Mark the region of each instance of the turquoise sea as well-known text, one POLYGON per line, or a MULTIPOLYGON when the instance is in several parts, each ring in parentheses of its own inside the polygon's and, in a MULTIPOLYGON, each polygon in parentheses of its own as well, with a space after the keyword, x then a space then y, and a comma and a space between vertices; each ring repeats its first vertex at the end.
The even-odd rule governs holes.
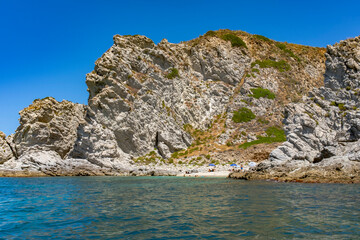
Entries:
POLYGON ((360 239, 360 185, 280 183, 262 181, 254 182, 216 178, 147 177, 44 177, 42 178, 0 178, 0 239, 299 239, 360 239))

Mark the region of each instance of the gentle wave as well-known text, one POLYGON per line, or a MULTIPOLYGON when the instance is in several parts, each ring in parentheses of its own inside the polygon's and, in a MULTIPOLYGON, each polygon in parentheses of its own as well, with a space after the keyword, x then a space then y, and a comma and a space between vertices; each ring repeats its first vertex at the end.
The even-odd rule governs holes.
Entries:
POLYGON ((0 238, 9 239, 87 239, 91 238, 102 239, 247 239, 292 239, 296 238, 317 239, 360 239, 360 185, 280 183, 259 181, 253 182, 215 178, 144 177, 56 177, 54 178, 0 178, 0 238))

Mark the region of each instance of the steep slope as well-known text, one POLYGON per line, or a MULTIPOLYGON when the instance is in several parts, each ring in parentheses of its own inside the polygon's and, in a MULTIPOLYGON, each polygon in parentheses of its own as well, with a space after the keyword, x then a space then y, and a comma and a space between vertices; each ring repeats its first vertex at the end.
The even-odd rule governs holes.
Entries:
MULTIPOLYGON (((324 62, 325 49, 277 42, 262 36, 249 34, 241 31, 220 30, 212 31, 191 41, 173 44, 163 40, 157 45, 144 36, 114 36, 114 45, 96 61, 94 71, 88 74, 86 81, 89 93, 88 106, 73 105, 70 111, 60 110, 61 122, 52 120, 57 108, 63 109, 62 103, 52 102, 50 107, 44 108, 49 100, 43 100, 38 103, 40 107, 30 106, 31 114, 24 110, 21 116, 21 124, 13 138, 8 137, 9 146, 13 145, 16 150, 12 159, 8 161, 20 163, 29 153, 58 154, 57 161, 84 162, 110 174, 136 172, 140 169, 147 169, 145 175, 154 171, 150 169, 180 170, 196 165, 205 165, 211 162, 222 164, 251 160, 260 161, 268 158, 270 152, 285 140, 282 128, 283 111, 286 104, 299 101, 306 92, 323 84, 324 62), (66 123, 71 123, 69 130, 66 123)), ((3 169, 9 169, 3 164, 3 169)), ((88 171, 90 175, 95 173, 88 171)))
POLYGON ((285 126, 287 141, 271 153, 269 160, 264 162, 245 176, 241 174, 235 174, 234 177, 247 178, 274 178, 282 180, 353 182, 360 182, 360 120, 359 103, 360 73, 360 37, 343 41, 333 46, 328 46, 324 87, 314 89, 299 103, 293 103, 285 108, 285 126))

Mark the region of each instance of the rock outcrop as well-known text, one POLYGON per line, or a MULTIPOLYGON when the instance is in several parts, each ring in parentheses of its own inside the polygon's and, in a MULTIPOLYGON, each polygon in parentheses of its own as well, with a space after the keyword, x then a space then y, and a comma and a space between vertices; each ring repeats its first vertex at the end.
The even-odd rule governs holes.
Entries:
POLYGON ((80 123, 84 122, 85 108, 82 104, 75 104, 68 101, 57 102, 54 98, 49 97, 41 100, 34 100, 33 104, 26 108, 20 111, 20 125, 14 134, 12 142, 14 143, 17 156, 22 156, 24 153, 32 151, 55 151, 63 159, 67 157, 69 153, 73 148, 74 143, 77 138, 77 130, 80 123))
MULTIPOLYGON (((303 95, 312 89, 323 85, 324 61, 324 49, 277 42, 261 36, 238 31, 220 30, 215 32, 211 31, 200 37, 191 41, 174 44, 164 40, 157 44, 143 36, 114 36, 114 45, 96 61, 94 70, 85 77, 89 95, 88 107, 64 101, 60 103, 51 98, 36 101, 21 112, 20 125, 14 135, 0 139, 0 146, 5 150, 0 156, 0 175, 21 175, 23 171, 28 175, 119 175, 172 175, 179 171, 190 167, 206 165, 210 163, 225 164, 247 160, 260 161, 268 158, 269 153, 283 142, 282 123, 285 104, 299 101, 303 95)), ((356 68, 357 61, 347 63, 356 68)), ((340 75, 335 69, 333 75, 340 75)))
MULTIPOLYGON (((244 32, 235 32, 247 41, 247 47, 234 47, 231 42, 224 41, 222 36, 233 33, 229 31, 220 31, 214 34, 207 34, 195 40, 174 45, 164 40, 157 45, 144 36, 114 36, 114 44, 96 63, 94 71, 88 74, 86 80, 90 97, 86 123, 80 126, 78 138, 72 156, 85 159, 121 159, 132 162, 154 150, 164 159, 170 159, 175 152, 185 153, 189 147, 207 149, 204 139, 197 139, 195 131, 217 136, 206 142, 214 148, 209 151, 217 151, 215 145, 234 145, 248 140, 247 136, 264 133, 268 126, 281 124, 284 103, 300 98, 302 91, 320 85, 323 72, 323 60, 322 49, 295 46, 302 59, 289 50, 283 51, 285 44, 279 48, 279 43, 268 39, 264 41, 244 32), (237 124, 232 121, 233 112, 242 107, 248 107, 267 124, 259 123, 254 119, 251 125, 245 123, 237 124), (257 87, 277 93, 276 99, 252 97, 252 89, 257 87), (266 61, 273 63, 282 63, 292 71, 269 66, 259 66, 266 61), (238 133, 244 131, 251 133, 240 137, 238 133), (309 50, 311 54, 303 54, 309 50)), ((170 161, 182 162, 191 160, 205 154, 199 150, 189 149, 194 154, 189 158, 183 157, 171 159, 170 161)), ((240 153, 237 147, 227 147, 240 153)))
POLYGON ((360 37, 339 42, 333 46, 328 46, 326 56, 325 86, 313 90, 304 98, 302 102, 289 104, 285 109, 285 126, 287 141, 272 152, 268 161, 262 162, 253 172, 245 174, 235 174, 234 177, 254 178, 273 178, 285 180, 318 181, 328 181, 360 182, 360 94, 360 37))
POLYGON ((9 144, 6 140, 6 135, 2 132, 0 130, 0 164, 5 162, 13 157, 13 154, 9 144))

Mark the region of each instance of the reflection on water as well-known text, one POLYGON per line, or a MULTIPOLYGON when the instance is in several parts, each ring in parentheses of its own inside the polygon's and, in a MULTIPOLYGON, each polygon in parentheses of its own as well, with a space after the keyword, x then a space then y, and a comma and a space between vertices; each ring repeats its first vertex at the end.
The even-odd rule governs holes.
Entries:
POLYGON ((59 178, 0 178, 0 238, 11 239, 87 238, 119 239, 197 239, 201 238, 218 239, 287 239, 291 238, 332 239, 353 239, 360 238, 360 185, 320 184, 305 184, 262 182, 246 182, 237 180, 208 178, 144 177, 61 177, 59 178))

